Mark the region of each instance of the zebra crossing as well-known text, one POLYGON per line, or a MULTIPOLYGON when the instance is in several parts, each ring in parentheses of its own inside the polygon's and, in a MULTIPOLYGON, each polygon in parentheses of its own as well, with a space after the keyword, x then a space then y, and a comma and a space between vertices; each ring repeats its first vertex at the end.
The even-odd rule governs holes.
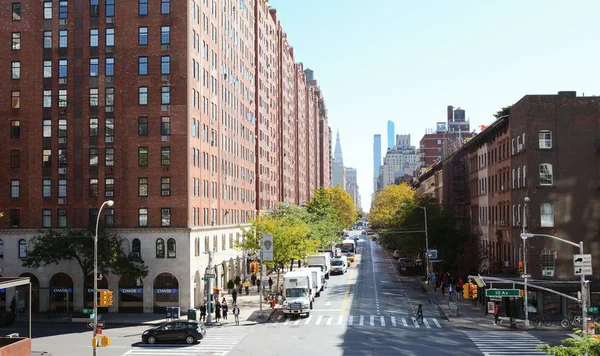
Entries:
POLYGON ((500 356, 517 355, 521 356, 546 355, 543 352, 536 350, 537 345, 544 343, 527 332, 501 331, 465 331, 468 337, 485 356, 500 356))
POLYGON ((420 328, 427 329, 442 329, 442 323, 435 318, 425 318, 419 322, 416 317, 385 316, 381 315, 350 315, 346 317, 342 315, 338 316, 324 315, 310 315, 304 318, 303 317, 279 315, 271 320, 273 324, 288 326, 301 326, 305 325, 328 326, 368 327, 420 328))
POLYGON ((204 338, 198 343, 194 345, 176 344, 154 344, 156 345, 141 344, 134 347, 121 356, 171 356, 175 355, 180 356, 225 356, 249 333, 246 328, 232 327, 217 327, 215 328, 209 328, 204 338))

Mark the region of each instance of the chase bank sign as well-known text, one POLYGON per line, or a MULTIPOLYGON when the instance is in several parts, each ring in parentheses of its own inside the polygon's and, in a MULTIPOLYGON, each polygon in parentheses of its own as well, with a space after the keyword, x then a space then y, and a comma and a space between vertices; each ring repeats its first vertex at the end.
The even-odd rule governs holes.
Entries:
POLYGON ((158 294, 174 294, 178 293, 178 289, 155 289, 155 293, 158 294))
POLYGON ((121 293, 132 294, 142 294, 143 290, 140 288, 121 288, 120 291, 121 293))

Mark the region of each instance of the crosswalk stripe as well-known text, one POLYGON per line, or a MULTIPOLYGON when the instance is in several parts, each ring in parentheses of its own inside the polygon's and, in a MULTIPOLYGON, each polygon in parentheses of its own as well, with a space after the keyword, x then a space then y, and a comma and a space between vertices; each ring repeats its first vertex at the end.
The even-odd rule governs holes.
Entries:
POLYGON ((396 321, 394 316, 391 316, 391 323, 395 328, 396 326, 396 321))
POLYGON ((337 325, 341 325, 343 321, 343 316, 340 315, 338 321, 337 325))
POLYGON ((412 322, 413 320, 414 325, 416 328, 420 328, 420 326, 417 321, 415 317, 412 317, 412 322))
POLYGON ((276 320, 276 321, 274 322, 279 323, 283 316, 284 315, 279 315, 276 320))
POLYGON ((316 322, 316 325, 320 325, 321 321, 322 321, 323 317, 322 315, 319 315, 316 322))
POLYGON ((441 328, 441 326, 437 320, 438 319, 432 318, 433 321, 438 328, 441 328))
POLYGON ((401 319, 403 323, 404 326, 408 326, 406 319, 403 317, 401 319))
POLYGON ((354 316, 352 315, 349 316, 348 325, 351 326, 353 325, 353 320, 354 316))
POLYGON ((299 324, 301 320, 299 319, 297 319, 294 323, 294 325, 299 325, 299 324))
POLYGON ((370 317, 370 325, 373 326, 374 326, 374 317, 372 314, 370 317))
POLYGON ((291 320, 291 318, 286 318, 286 319, 283 324, 284 325, 288 325, 291 320))
POLYGON ((423 319, 423 322, 426 327, 426 328, 430 328, 430 326, 427 320, 428 319, 423 319))
POLYGON ((384 326, 385 328, 385 320, 384 316, 380 316, 381 326, 384 326))
POLYGON ((327 325, 331 325, 332 319, 331 315, 330 317, 328 317, 326 324, 327 325))
POLYGON ((538 344, 544 343, 534 336, 526 332, 500 331, 465 331, 465 333, 480 351, 485 355, 489 356, 512 355, 544 355, 546 354, 536 349, 538 344))
POLYGON ((360 316, 359 325, 362 326, 364 325, 364 316, 362 315, 360 316))
POLYGON ((306 318, 305 325, 308 325, 311 319, 312 319, 312 315, 310 315, 306 318))

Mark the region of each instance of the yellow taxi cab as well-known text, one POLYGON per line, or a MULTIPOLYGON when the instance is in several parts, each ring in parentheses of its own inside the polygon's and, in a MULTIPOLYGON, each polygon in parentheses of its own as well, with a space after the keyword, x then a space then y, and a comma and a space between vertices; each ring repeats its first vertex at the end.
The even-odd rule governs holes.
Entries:
POLYGON ((355 255, 352 253, 347 253, 346 256, 349 262, 354 262, 355 260, 355 255))

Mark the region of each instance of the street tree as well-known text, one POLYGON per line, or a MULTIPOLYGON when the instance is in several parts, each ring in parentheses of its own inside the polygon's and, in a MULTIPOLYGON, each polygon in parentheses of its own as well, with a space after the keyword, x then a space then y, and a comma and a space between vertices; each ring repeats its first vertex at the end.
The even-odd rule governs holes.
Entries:
POLYGON ((333 209, 335 213, 336 220, 341 224, 341 228, 347 228, 356 222, 357 218, 357 210, 353 200, 352 196, 338 185, 338 186, 331 188, 325 188, 325 192, 326 192, 332 205, 333 209))
POLYGON ((400 185, 388 185, 374 196, 373 203, 368 215, 369 223, 374 229, 387 229, 393 226, 398 215, 402 209, 402 202, 410 201, 414 195, 414 192, 408 184, 404 183, 400 185))
POLYGON ((326 190, 322 187, 315 191, 313 199, 306 204, 306 211, 309 217, 308 222, 310 228, 309 237, 314 240, 317 240, 319 244, 318 249, 326 249, 338 240, 337 232, 343 228, 342 224, 336 219, 336 212, 326 190))
MULTIPOLYGON (((94 272, 94 241, 95 231, 88 229, 69 229, 64 231, 53 230, 41 231, 39 235, 33 236, 33 249, 29 251, 22 265, 25 267, 34 268, 53 264, 57 265, 62 262, 75 261, 80 267, 83 275, 84 285, 86 277, 94 272)), ((104 274, 113 274, 133 278, 141 278, 148 276, 148 268, 140 257, 132 255, 126 255, 122 247, 123 239, 118 235, 101 229, 99 233, 98 240, 98 272, 104 274)))
POLYGON ((576 337, 570 337, 562 341, 563 345, 560 345, 552 347, 546 344, 537 345, 537 349, 549 355, 560 356, 579 356, 583 355, 594 356, 600 356, 600 341, 593 336, 584 334, 580 329, 576 329, 575 332, 576 337))

